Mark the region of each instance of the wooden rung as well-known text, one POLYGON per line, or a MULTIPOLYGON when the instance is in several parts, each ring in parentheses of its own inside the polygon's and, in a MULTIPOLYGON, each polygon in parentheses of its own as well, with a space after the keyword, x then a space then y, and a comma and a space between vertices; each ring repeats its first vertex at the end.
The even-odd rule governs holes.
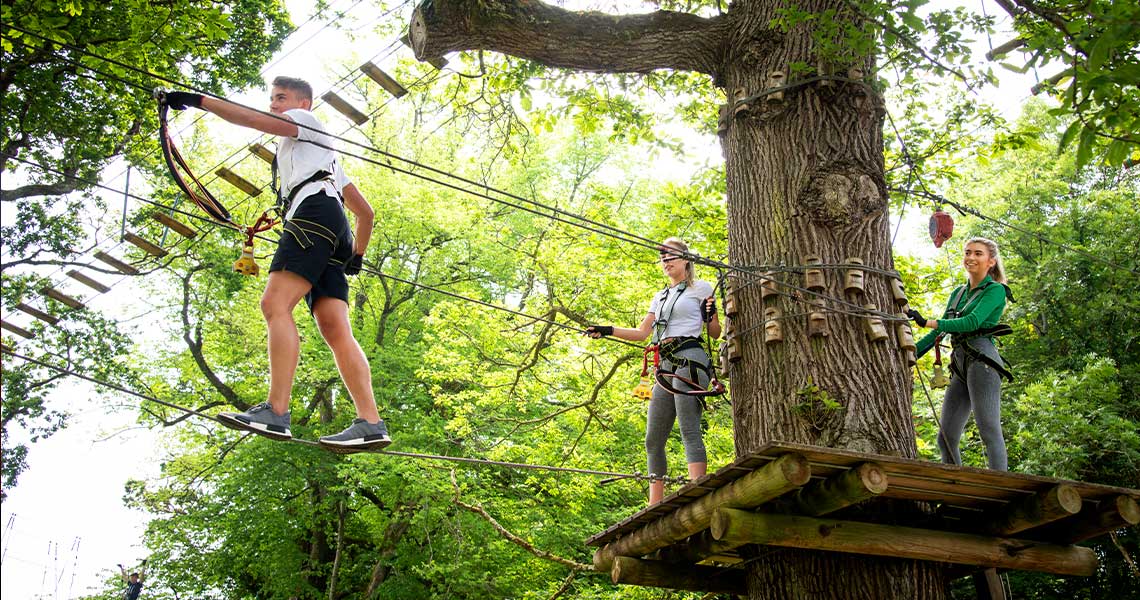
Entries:
POLYGON ((197 231, 185 224, 162 212, 155 212, 151 214, 152 218, 174 231, 187 238, 193 238, 197 236, 197 231))
POLYGON ((46 286, 40 289, 40 293, 47 297, 57 301, 75 309, 84 309, 85 307, 79 300, 50 287, 46 286))
MULTIPOLYGON (((447 59, 443 57, 434 57, 425 59, 424 62, 427 62, 432 65, 438 70, 442 70, 448 63, 447 59)), ((405 34, 400 40, 404 45, 410 48, 412 47, 409 34, 405 34)))
POLYGON ((4 321, 0 320, 0 327, 26 339, 34 339, 35 334, 22 328, 4 321))
POLYGON ((93 254, 97 259, 125 274, 132 275, 138 275, 140 271, 129 264, 125 263, 102 251, 97 251, 93 254))
POLYGON ((248 146, 248 150, 259 158, 272 165, 276 154, 260 143, 255 143, 248 146))
POLYGON ((370 61, 360 66, 360 70, 367 75, 397 99, 409 93, 407 89, 373 63, 370 61))
POLYGON ((23 303, 17 303, 15 308, 24 312, 51 325, 55 325, 59 322, 59 318, 23 303))
POLYGON ((222 167, 215 172, 218 177, 220 177, 252 197, 258 196, 262 190, 252 183, 227 168, 222 167))
POLYGON ((167 256, 168 252, 162 248, 132 233, 124 233, 124 239, 138 247, 153 256, 160 258, 167 256))
POLYGON ((323 94, 321 98, 330 104, 331 106, 351 120, 357 125, 361 125, 368 120, 368 116, 364 114, 334 92, 330 91, 323 94))
POLYGON ((111 288, 76 270, 69 270, 66 274, 77 281, 102 293, 109 292, 111 288))

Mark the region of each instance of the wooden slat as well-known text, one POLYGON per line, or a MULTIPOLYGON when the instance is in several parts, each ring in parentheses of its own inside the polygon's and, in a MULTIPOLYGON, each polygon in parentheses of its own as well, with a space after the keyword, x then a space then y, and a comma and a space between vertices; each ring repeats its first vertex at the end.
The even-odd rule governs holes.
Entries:
POLYGON ((248 146, 249 151, 259 158, 270 164, 272 164, 276 154, 260 143, 255 143, 248 146))
POLYGON ((102 293, 109 292, 111 288, 84 274, 76 270, 72 269, 65 274, 73 279, 93 289, 102 293))
POLYGON ((122 273, 130 275, 138 275, 139 273, 138 269, 128 264, 123 262, 112 256, 102 251, 96 251, 94 254, 95 258, 116 269, 122 273))
POLYGON ((42 295, 62 303, 74 309, 83 309, 85 308, 84 304, 77 299, 61 292, 51 287, 45 286, 39 290, 42 295))
POLYGON ((132 233, 129 232, 124 234, 124 239, 153 256, 160 258, 167 256, 168 252, 162 248, 132 233))
POLYGON ((51 325, 55 325, 59 322, 59 318, 35 308, 23 303, 17 303, 15 308, 24 312, 51 325))
POLYGON ((399 98, 407 94, 409 91, 393 78, 373 63, 369 61, 360 66, 360 70, 372 79, 393 96, 399 98))
POLYGON ((0 327, 10 332, 27 339, 34 339, 35 334, 27 330, 2 320, 0 320, 0 327))
POLYGON ((357 125, 361 125, 368 121, 368 116, 364 114, 334 92, 328 91, 321 96, 323 100, 329 103, 331 106, 351 120, 357 125))
POLYGON ((151 217, 177 233, 187 238, 193 238, 197 236, 197 231, 191 227, 162 212, 153 212, 151 217))
POLYGON ((260 195, 262 191, 259 187, 227 168, 222 167, 215 172, 217 176, 223 179, 247 194, 252 197, 260 195))

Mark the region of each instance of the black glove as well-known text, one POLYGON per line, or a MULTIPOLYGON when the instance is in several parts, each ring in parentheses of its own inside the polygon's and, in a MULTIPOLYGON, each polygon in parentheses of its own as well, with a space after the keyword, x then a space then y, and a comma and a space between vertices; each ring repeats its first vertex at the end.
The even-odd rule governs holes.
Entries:
POLYGON ((361 271, 363 264, 363 255, 355 254, 346 264, 344 270, 345 275, 350 275, 348 276, 356 275, 361 271))
POLYGON ((715 299, 716 298, 711 296, 708 298, 701 301, 700 307, 701 317, 703 321, 707 323, 710 322, 717 313, 717 309, 715 299))
POLYGON ((144 559, 141 561, 141 565, 144 566, 146 565, 147 561, 148 560, 144 559))
POLYGON ((184 110, 189 107, 201 108, 203 96, 197 93, 176 91, 170 91, 165 94, 165 102, 171 108, 177 110, 184 110))
POLYGON ((924 327, 926 327, 927 319, 920 314, 917 310, 913 309, 909 309, 906 314, 910 319, 914 320, 917 325, 924 327))
POLYGON ((595 338, 614 335, 614 326, 600 326, 594 325, 586 328, 585 335, 595 338))

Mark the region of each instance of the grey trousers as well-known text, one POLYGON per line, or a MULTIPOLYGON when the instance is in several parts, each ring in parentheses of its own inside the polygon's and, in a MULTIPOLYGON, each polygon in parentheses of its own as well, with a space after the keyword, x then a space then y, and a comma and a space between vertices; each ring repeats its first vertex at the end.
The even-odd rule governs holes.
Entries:
MULTIPOLYGON (((647 455, 648 473, 663 476, 667 475, 667 463, 665 447, 675 421, 679 422, 687 463, 708 462, 701 427, 702 406, 695 396, 668 393, 658 384, 654 384, 652 396, 648 406, 645 444, 647 455)), ((710 360, 703 349, 691 348, 675 354, 708 366, 710 360)), ((698 371, 697 382, 706 387, 710 377, 703 371, 698 371)), ((673 371, 674 365, 663 358, 660 367, 673 371)), ((671 385, 677 389, 687 389, 688 385, 676 380, 671 385)), ((688 377, 687 370, 680 374, 688 377)))
MULTIPOLYGON (((951 357, 957 372, 964 375, 964 379, 957 374, 953 375, 944 397, 938 443, 943 462, 961 465, 959 444, 971 411, 974 413, 977 426, 986 450, 988 465, 991 470, 1008 471, 1007 456, 1000 419, 1000 399, 1001 377, 995 369, 981 360, 971 359, 965 350, 956 347, 951 357)), ((975 338, 966 342, 977 351, 1001 363, 1000 357, 991 339, 985 338, 975 338)))

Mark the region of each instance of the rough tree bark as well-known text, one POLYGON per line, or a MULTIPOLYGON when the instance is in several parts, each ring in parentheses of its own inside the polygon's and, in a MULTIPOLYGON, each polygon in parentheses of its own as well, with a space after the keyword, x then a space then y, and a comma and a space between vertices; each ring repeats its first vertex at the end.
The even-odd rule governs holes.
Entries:
MULTIPOLYGON (((732 118, 721 139, 726 165, 730 262, 738 266, 803 264, 805 256, 819 256, 824 263, 843 263, 853 257, 876 269, 892 269, 883 160, 882 98, 860 82, 812 82, 786 91, 780 103, 761 99, 732 118)), ((790 74, 791 63, 820 64, 811 32, 805 24, 780 32, 771 25, 782 3, 771 0, 737 0, 724 15, 712 18, 662 11, 647 15, 623 16, 570 12, 529 0, 427 0, 417 7, 410 27, 413 47, 421 60, 456 51, 494 50, 558 67, 601 72, 645 72, 662 68, 691 70, 709 75, 731 98, 737 88, 750 95, 772 87, 769 73, 782 70, 789 82, 804 76, 790 74)), ((765 301, 782 310, 783 343, 764 343, 764 304, 758 284, 741 291, 735 331, 753 330, 742 338, 743 358, 732 373, 737 454, 748 453, 768 441, 781 440, 913 458, 917 452, 910 410, 911 376, 892 331, 885 341, 869 342, 861 316, 827 312, 830 336, 808 338, 805 302, 783 295, 765 301), (840 408, 826 408, 823 395, 839 403, 840 408)), ((948 596, 940 564, 788 550, 765 554, 763 548, 749 567, 749 595, 754 600, 797 598, 860 598, 939 599, 948 596)), ((889 279, 867 272, 864 295, 845 294, 842 270, 826 270, 826 294, 892 313, 889 279)), ((817 14, 834 9, 838 19, 858 20, 843 0, 802 0, 797 7, 817 14)), ((853 65, 839 65, 844 76, 851 66, 870 74, 875 58, 868 56, 853 65)), ((803 287, 802 275, 780 275, 783 280, 803 287)))

